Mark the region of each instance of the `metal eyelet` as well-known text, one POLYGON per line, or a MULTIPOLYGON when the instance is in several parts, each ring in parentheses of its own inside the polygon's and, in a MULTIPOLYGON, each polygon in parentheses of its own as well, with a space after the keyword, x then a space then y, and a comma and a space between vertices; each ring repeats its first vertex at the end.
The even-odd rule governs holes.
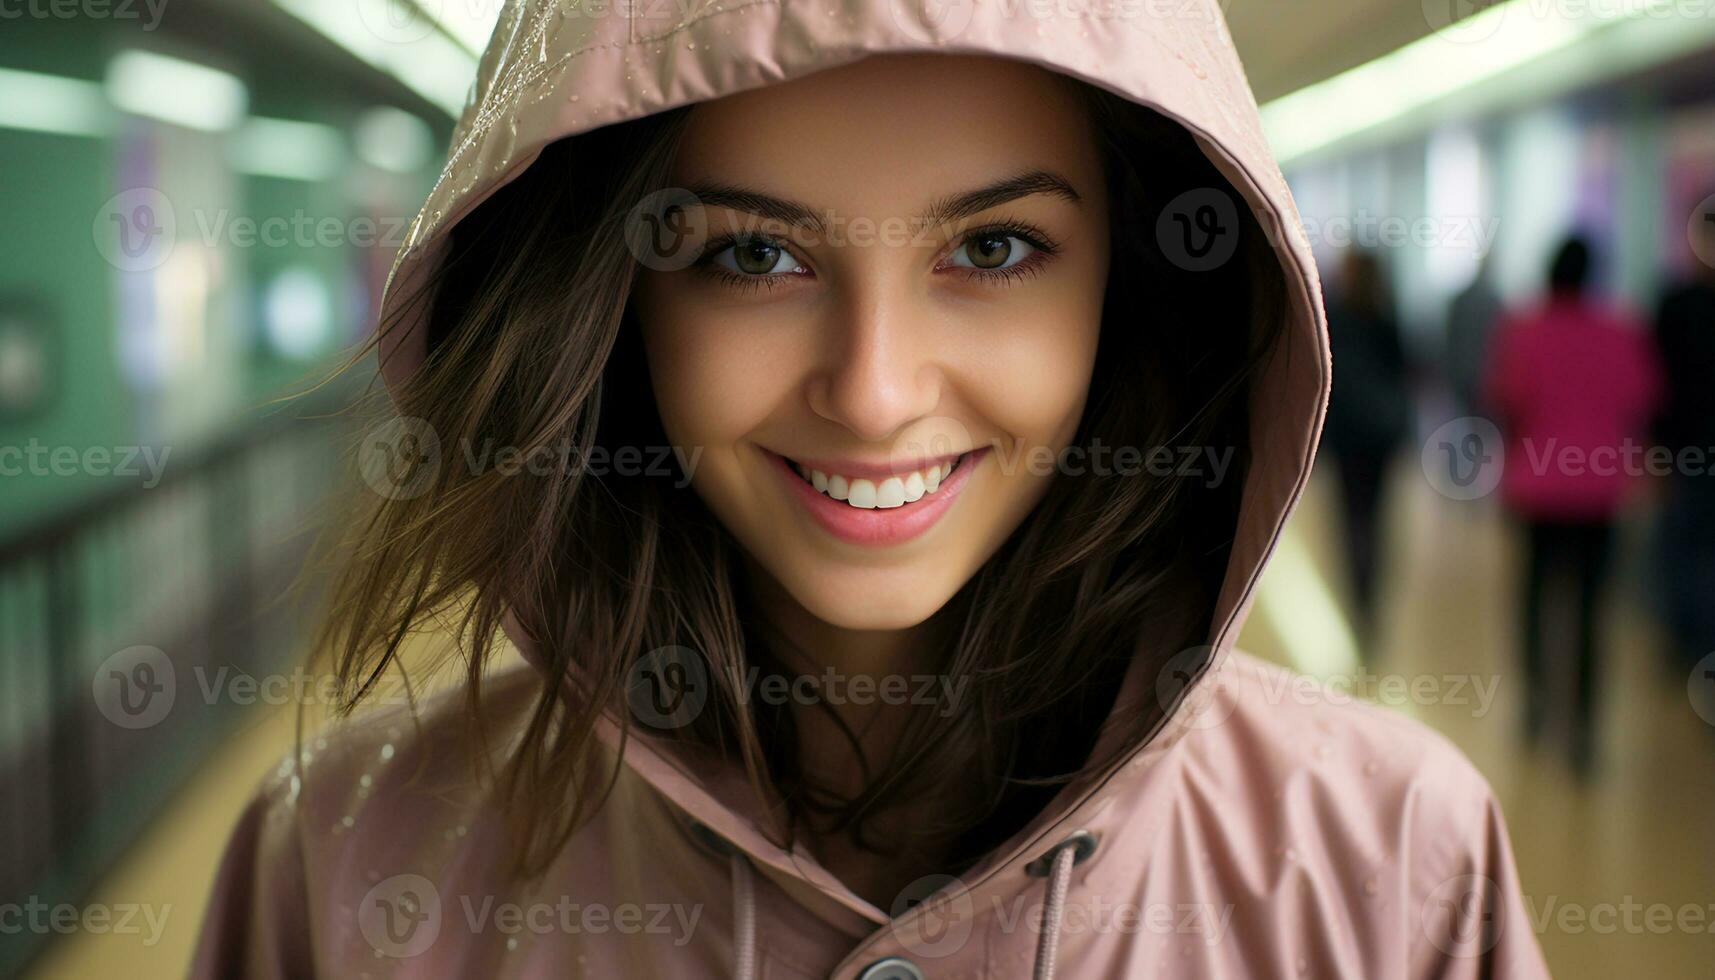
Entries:
POLYGON ((857 980, 925 980, 925 975, 915 964, 901 957, 888 957, 872 963, 859 974, 857 980))
POLYGON ((1025 868, 1026 873, 1033 877, 1046 877, 1051 873, 1055 858, 1059 852, 1072 847, 1074 854, 1074 865, 1079 864, 1095 852, 1099 839, 1092 833, 1086 830, 1078 830, 1030 863, 1025 868))

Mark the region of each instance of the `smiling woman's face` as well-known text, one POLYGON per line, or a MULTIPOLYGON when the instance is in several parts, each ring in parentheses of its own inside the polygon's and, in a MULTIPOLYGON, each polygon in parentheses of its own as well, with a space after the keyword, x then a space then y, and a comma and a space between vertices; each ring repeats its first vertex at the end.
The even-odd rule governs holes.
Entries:
POLYGON ((1025 63, 965 56, 887 55, 704 104, 692 112, 671 181, 704 202, 690 224, 707 223, 699 261, 685 269, 644 273, 635 301, 662 423, 673 444, 699 452, 691 485, 759 567, 814 616, 846 629, 900 629, 924 622, 967 582, 1039 501, 1054 476, 1040 459, 1063 448, 1076 432, 1090 384, 1108 272, 1108 207, 1098 149, 1082 108, 1064 80, 1025 63))

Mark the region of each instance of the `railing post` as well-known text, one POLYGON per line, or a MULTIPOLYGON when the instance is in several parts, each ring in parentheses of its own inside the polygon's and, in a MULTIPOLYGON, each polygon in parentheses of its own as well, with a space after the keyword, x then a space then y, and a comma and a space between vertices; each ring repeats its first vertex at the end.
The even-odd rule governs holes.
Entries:
POLYGON ((89 702, 92 688, 88 679, 82 676, 83 654, 79 641, 80 587, 73 536, 56 539, 44 555, 47 611, 43 649, 48 659, 46 675, 49 679, 51 760, 48 789, 56 870, 77 873, 76 843, 87 813, 90 733, 88 727, 92 720, 89 702))

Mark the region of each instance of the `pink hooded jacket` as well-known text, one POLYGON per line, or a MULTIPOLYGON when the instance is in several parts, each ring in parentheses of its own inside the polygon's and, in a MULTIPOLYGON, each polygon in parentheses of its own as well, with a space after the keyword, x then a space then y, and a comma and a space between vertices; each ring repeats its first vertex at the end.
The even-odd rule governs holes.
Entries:
MULTIPOLYGON (((1285 520, 1305 486, 1326 403, 1330 366, 1316 273, 1295 207, 1261 133, 1258 113, 1215 0, 1097 4, 1078 14, 1027 3, 956 0, 922 9, 914 0, 681 0, 580 8, 562 0, 508 0, 442 176, 412 228, 389 285, 391 305, 439 261, 451 226, 528 166, 547 143, 613 122, 796 77, 889 50, 961 52, 1021 59, 1108 89, 1186 126, 1272 240, 1289 296, 1285 340, 1253 388, 1253 459, 1207 644, 1176 655, 1162 671, 1135 659, 1112 710, 1162 704, 1168 716, 1143 747, 1097 776, 1069 785, 1024 829, 911 909, 877 909, 800 851, 786 853, 763 835, 743 773, 687 759, 667 744, 633 734, 608 804, 573 837, 543 880, 527 885, 498 874, 507 842, 500 808, 461 723, 462 693, 428 702, 416 715, 381 710, 306 746, 301 770, 288 758, 265 781, 229 842, 194 965, 194 977, 619 977, 856 978, 1165 977, 1534 978, 1548 975, 1523 903, 1502 818, 1486 782, 1449 742, 1409 719, 1295 683, 1290 674, 1230 649, 1285 520)), ((545 678, 519 630, 508 629, 526 659, 490 685, 497 754, 522 726, 545 678)), ((390 383, 407 376, 424 353, 419 320, 383 338, 382 368, 390 383)))

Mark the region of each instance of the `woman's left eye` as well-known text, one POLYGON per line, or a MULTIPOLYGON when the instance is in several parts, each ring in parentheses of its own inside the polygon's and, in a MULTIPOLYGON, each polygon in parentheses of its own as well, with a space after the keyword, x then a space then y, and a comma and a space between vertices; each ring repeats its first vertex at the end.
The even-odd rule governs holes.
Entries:
POLYGON ((981 271, 998 271, 1011 268, 1022 262, 1038 249, 1020 236, 996 232, 983 232, 968 239, 953 252, 950 264, 956 267, 969 268, 981 271))

